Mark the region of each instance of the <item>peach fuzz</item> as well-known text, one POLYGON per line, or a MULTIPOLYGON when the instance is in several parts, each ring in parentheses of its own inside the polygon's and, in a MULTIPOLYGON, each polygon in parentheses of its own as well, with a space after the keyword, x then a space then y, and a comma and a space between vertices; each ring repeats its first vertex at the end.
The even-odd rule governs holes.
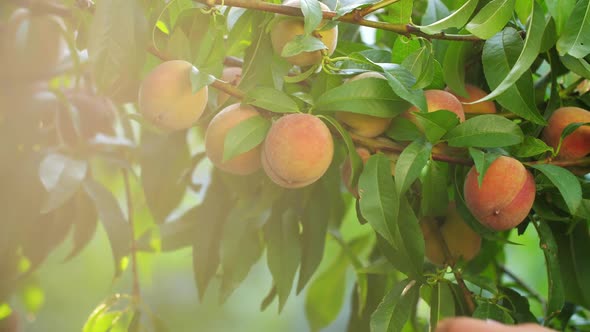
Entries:
POLYGON ((287 188, 298 188, 306 186, 318 180, 327 170, 333 158, 334 148, 333 138, 327 126, 318 118, 309 114, 296 113, 283 116, 273 123, 264 142, 262 153, 262 162, 263 168, 271 180, 280 186, 287 188))
POLYGON ((489 228, 498 231, 510 229, 521 223, 529 213, 532 207, 535 197, 536 186, 532 174, 517 160, 509 157, 501 156, 494 161, 489 167, 483 178, 482 185, 478 184, 478 173, 473 166, 467 175, 464 185, 464 194, 466 205, 478 221, 489 228))
MULTIPOLYGON (((576 107, 563 107, 556 110, 549 119, 548 124, 543 133, 543 137, 546 143, 555 149, 558 147, 561 134, 567 125, 572 123, 581 122, 583 123, 590 122, 590 112, 584 109, 576 107)), ((561 159, 569 160, 583 158, 590 153, 590 126, 581 126, 563 140, 558 156, 561 159)))
MULTIPOLYGON (((349 112, 336 112, 335 116, 338 120, 346 125, 352 132, 361 136, 372 138, 382 134, 391 125, 392 118, 386 118, 349 112)), ((348 82, 366 78, 375 78, 386 79, 383 75, 377 72, 366 72, 352 77, 348 82)))
POLYGON ((228 106, 218 113, 211 121, 207 129, 205 136, 205 147, 207 156, 216 167, 226 172, 238 175, 247 175, 253 173, 259 169, 261 165, 260 161, 261 149, 261 144, 248 151, 238 155, 226 161, 223 162, 224 148, 226 137, 229 131, 241 122, 253 117, 261 115, 251 106, 237 103, 228 106))
MULTIPOLYGON (((468 95, 467 98, 454 93, 447 87, 445 90, 451 93, 462 103, 470 103, 481 99, 487 96, 488 93, 476 86, 470 84, 466 84, 465 89, 468 95)), ((492 114, 497 112, 496 106, 493 101, 485 101, 480 103, 472 104, 463 104, 464 113, 469 114, 492 114)))
POLYGON ((139 95, 139 111, 151 122, 155 125, 165 130, 178 130, 188 128, 195 124, 203 112, 207 104, 208 98, 208 89, 206 85, 195 93, 192 92, 192 85, 190 79, 190 74, 193 66, 188 62, 181 60, 173 60, 164 62, 151 71, 143 81, 140 88, 139 95))
MULTIPOLYGON (((271 27, 271 41, 274 52, 280 56, 285 45, 289 42, 293 40, 296 36, 304 34, 304 23, 303 18, 296 18, 277 15, 280 19, 271 27)), ((310 52, 303 52, 285 59, 290 63, 299 66, 308 66, 321 63, 323 55, 322 54, 322 49, 310 52)), ((330 56, 334 51, 337 45, 338 33, 338 27, 336 26, 327 30, 318 30, 314 31, 313 36, 321 40, 327 48, 326 52, 330 56)), ((301 7, 300 0, 288 0, 283 3, 284 6, 297 7, 301 7)), ((324 12, 330 10, 327 5, 320 3, 321 8, 324 12)), ((320 26, 325 25, 323 22, 320 26)))

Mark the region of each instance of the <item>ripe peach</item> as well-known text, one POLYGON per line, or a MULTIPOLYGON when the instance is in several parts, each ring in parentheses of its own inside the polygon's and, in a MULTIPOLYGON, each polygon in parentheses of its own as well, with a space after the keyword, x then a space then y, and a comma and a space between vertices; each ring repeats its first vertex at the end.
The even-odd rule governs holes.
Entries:
POLYGON ((423 234, 425 242, 425 256, 433 263, 439 265, 455 262, 461 258, 467 261, 471 260, 479 253, 481 245, 481 237, 467 225, 461 217, 456 209, 455 205, 452 201, 448 206, 447 215, 441 226, 434 218, 430 217, 423 218, 420 224, 423 234), (452 262, 446 260, 443 244, 440 240, 440 236, 443 238, 451 256, 452 262), (440 231, 440 235, 435 233, 440 231))
MULTIPOLYGON (((242 75, 242 68, 238 67, 227 67, 224 68, 221 76, 221 80, 231 84, 235 86, 239 85, 242 75)), ((229 95, 219 90, 217 97, 217 105, 220 106, 224 104, 230 97, 229 95)))
POLYGON ((243 121, 255 116, 261 116, 252 106, 236 103, 226 107, 213 118, 208 127, 205 136, 205 143, 206 153, 208 157, 215 166, 225 171, 233 174, 242 175, 250 174, 258 170, 261 166, 260 159, 261 148, 260 145, 229 160, 223 162, 224 147, 226 136, 231 129, 243 121))
POLYGON ((208 91, 207 86, 192 94, 192 88, 190 78, 192 67, 191 63, 181 60, 173 60, 162 63, 152 70, 142 82, 139 93, 139 110, 147 119, 160 128, 167 130, 177 130, 189 128, 199 119, 207 104, 208 98, 208 91))
MULTIPOLYGON (((271 42, 275 53, 281 56, 284 46, 291 41, 298 35, 304 35, 304 23, 303 18, 285 17, 278 15, 276 16, 282 18, 274 24, 271 30, 271 42)), ((325 20, 317 30, 313 32, 313 36, 321 40, 327 48, 327 54, 331 55, 334 51, 336 47, 338 35, 338 27, 336 26, 327 30, 321 30, 321 27, 325 24, 325 20)), ((285 59, 293 65, 304 66, 308 66, 321 63, 322 57, 322 50, 318 50, 310 52, 303 52, 285 59)), ((301 8, 300 0, 287 0, 282 5, 301 8)), ((323 11, 330 10, 329 7, 322 3, 320 5, 323 11)))
MULTIPOLYGON (((457 94, 454 94, 448 87, 444 90, 451 93, 462 103, 470 103, 485 97, 488 93, 476 86, 470 84, 466 84, 465 89, 469 97, 463 97, 457 94)), ((495 104, 493 101, 487 101, 474 104, 463 104, 463 109, 465 113, 470 114, 482 114, 495 113, 497 112, 495 104)))
MULTIPOLYGON (((347 112, 336 112, 335 117, 341 122, 348 126, 353 133, 366 137, 375 137, 385 132, 390 125, 393 118, 385 118, 362 114, 347 112)), ((367 78, 375 78, 386 79, 383 75, 377 72, 367 72, 354 76, 349 80, 352 81, 367 78)))
MULTIPOLYGON (((359 196, 358 192, 358 188, 354 187, 355 188, 351 187, 349 183, 352 172, 351 163, 348 157, 343 164, 341 170, 341 178, 347 189, 353 196, 358 198, 359 196)), ((363 147, 356 147, 356 151, 361 158, 363 165, 366 164, 367 160, 370 158, 371 154, 369 150, 363 147)))
MULTIPOLYGON (((440 110, 447 110, 455 113, 461 122, 465 121, 465 116, 462 104, 455 96, 448 92, 441 90, 425 90, 425 95, 427 103, 428 112, 434 112, 440 110)), ((406 111, 405 116, 415 123, 416 123, 415 117, 411 112, 419 112, 419 110, 416 106, 412 106, 411 108, 406 111)), ((421 127, 418 125, 419 129, 421 127)))
MULTIPOLYGON (((576 107, 563 107, 556 110, 550 117, 547 127, 544 129, 543 136, 546 143, 554 148, 558 146, 561 134, 564 128, 571 123, 582 122, 590 122, 590 112, 586 110, 576 107)), ((578 159, 590 154, 590 126, 582 126, 577 129, 563 140, 558 156, 561 159, 578 159)))
POLYGON ((469 171, 464 184, 464 194, 467 207, 478 221, 491 229, 499 231, 510 229, 521 223, 529 213, 532 207, 535 197, 536 186, 532 174, 517 160, 509 157, 501 156, 494 161, 489 167, 483 178, 482 185, 478 184, 478 173, 474 167, 469 171))
POLYGON ((62 34, 65 29, 63 20, 56 16, 44 14, 34 14, 26 8, 16 9, 7 22, 0 41, 0 48, 3 54, 0 72, 4 72, 10 77, 36 78, 54 71, 62 58, 65 47, 65 40, 62 34))
POLYGON ((309 114, 298 113, 286 115, 274 122, 266 137, 262 152, 262 165, 267 175, 278 185, 287 188, 298 188, 306 186, 316 181, 326 172, 333 158, 334 148, 333 138, 327 126, 318 118, 309 114))

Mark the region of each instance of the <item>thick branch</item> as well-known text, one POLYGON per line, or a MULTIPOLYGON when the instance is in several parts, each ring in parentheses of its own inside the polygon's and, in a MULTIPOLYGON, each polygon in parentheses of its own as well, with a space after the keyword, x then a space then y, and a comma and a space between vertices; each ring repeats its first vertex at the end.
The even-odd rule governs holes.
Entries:
MULTIPOLYGON (((417 27, 411 24, 397 24, 368 20, 363 17, 361 9, 339 17, 337 13, 332 11, 323 11, 323 18, 343 22, 389 31, 408 36, 413 35, 419 36, 430 39, 438 39, 464 41, 481 41, 481 39, 473 35, 460 35, 440 33, 436 34, 427 34, 423 32, 417 27)), ((222 5, 249 9, 291 16, 302 17, 303 14, 300 8, 264 2, 259 0, 192 0, 206 5, 222 5)))

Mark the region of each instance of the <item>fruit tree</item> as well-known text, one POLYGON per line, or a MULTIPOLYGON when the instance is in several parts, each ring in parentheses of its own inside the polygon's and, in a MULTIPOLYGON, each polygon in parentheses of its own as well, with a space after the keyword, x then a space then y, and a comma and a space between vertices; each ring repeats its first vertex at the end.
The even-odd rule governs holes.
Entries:
POLYGON ((318 331, 335 321, 345 303, 350 303, 347 331, 434 331, 440 320, 458 315, 510 324, 534 323, 558 330, 590 331, 590 98, 590 0, 324 0, 58 0, 4 0, 0 2, 0 251, 0 331, 25 330, 25 313, 12 306, 50 254, 66 242, 74 245, 67 260, 81 253, 99 230, 106 232, 110 246, 102 255, 113 262, 114 283, 124 284, 129 292, 108 294, 87 319, 82 331, 166 331, 166 317, 159 314, 141 294, 141 257, 191 248, 195 286, 201 299, 209 287, 217 287, 222 303, 238 288, 254 264, 263 259, 272 278, 267 294, 260 294, 261 311, 273 304, 281 311, 290 296, 306 297, 306 318, 311 331, 318 331), (544 256, 544 271, 531 271, 547 280, 547 289, 536 289, 506 265, 507 253, 525 233, 534 235, 536 249, 544 256), (354 288, 348 292, 347 277, 353 275, 354 288))

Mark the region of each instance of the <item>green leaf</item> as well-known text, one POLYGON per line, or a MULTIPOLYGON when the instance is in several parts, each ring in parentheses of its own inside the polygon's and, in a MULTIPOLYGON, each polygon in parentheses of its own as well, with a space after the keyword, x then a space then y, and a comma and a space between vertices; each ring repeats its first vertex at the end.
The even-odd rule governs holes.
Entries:
MULTIPOLYGON (((423 111, 427 110, 426 100, 422 91, 422 90, 414 88, 415 84, 416 84, 415 79, 409 71, 400 65, 392 64, 383 67, 385 76, 392 90, 400 97, 423 111)), ((402 112, 408 108, 402 108, 402 112)))
POLYGON ((117 0, 103 0, 96 4, 96 8, 93 15, 89 33, 88 52, 94 80, 99 90, 110 96, 118 96, 125 94, 136 95, 139 79, 146 57, 145 49, 148 44, 148 29, 146 17, 140 1, 134 0, 121 2, 117 0))
POLYGON ((96 207, 100 220, 103 225, 109 239, 114 260, 115 270, 115 277, 119 277, 122 271, 120 263, 124 256, 128 253, 131 236, 128 223, 116 199, 110 191, 101 184, 91 179, 86 179, 83 184, 84 189, 89 196, 93 201, 96 207))
POLYGON ((305 301, 305 312, 312 331, 318 331, 327 326, 336 319, 343 305, 346 291, 346 278, 349 262, 345 254, 341 253, 334 262, 313 281, 308 290, 305 301))
POLYGON ((370 327, 370 332, 400 332, 408 319, 415 303, 418 299, 420 286, 414 281, 405 280, 395 285, 393 289, 385 296, 375 311, 371 316, 370 327))
POLYGON ((449 200, 448 195, 447 183, 449 182, 449 167, 447 163, 430 160, 427 166, 426 171, 421 178, 422 184, 422 191, 420 207, 422 216, 442 216, 446 215, 449 200))
POLYGON ((483 302, 478 305, 472 316, 472 317, 484 320, 492 320, 506 324, 514 324, 514 320, 505 309, 502 309, 499 305, 487 302, 483 302))
POLYGON ((41 208, 41 213, 47 213, 61 206, 72 197, 73 197, 78 190, 87 173, 88 166, 86 160, 81 160, 73 159, 67 156, 57 153, 50 153, 41 162, 39 169, 39 175, 41 182, 49 194, 41 208))
POLYGON ((297 35, 294 39, 285 44, 281 53, 281 57, 289 57, 297 55, 304 52, 311 52, 319 50, 327 49, 326 45, 319 39, 313 36, 309 35, 297 35))
POLYGON ((514 10, 515 0, 492 0, 484 6, 466 26, 466 29, 475 35, 483 39, 488 39, 504 28, 512 16, 513 10, 514 10))
POLYGON ((432 52, 432 44, 428 42, 425 42, 424 46, 409 55, 402 63, 402 65, 411 72, 416 79, 416 82, 412 88, 421 89, 427 87, 432 82, 434 74, 434 58, 432 52))
POLYGON ((441 281, 432 286, 431 287, 431 294, 429 303, 430 307, 430 329, 435 330, 438 322, 443 319, 447 317, 451 317, 455 315, 455 303, 454 299, 453 294, 449 285, 447 281, 441 281))
POLYGON ((512 315, 515 320, 517 324, 528 323, 537 323, 536 317, 531 313, 529 301, 527 297, 522 295, 513 289, 506 287, 501 287, 500 289, 501 293, 505 296, 508 301, 503 301, 503 306, 509 309, 512 308, 512 315))
POLYGON ((362 216, 366 219, 376 232, 382 236, 390 245, 397 249, 398 247, 396 240, 399 236, 399 231, 396 220, 398 211, 395 210, 399 204, 397 194, 394 188, 394 182, 391 175, 391 171, 390 160, 385 156, 381 154, 376 154, 369 158, 360 177, 358 186, 360 199, 360 205, 362 216))
POLYGON ((267 87, 256 87, 248 92, 244 101, 245 103, 268 110, 275 113, 294 113, 299 112, 299 107, 293 99, 283 92, 273 88, 267 87))
MULTIPOLYGON (((301 292, 318 267, 323 257, 328 224, 330 219, 330 209, 326 209, 326 199, 332 194, 326 186, 322 185, 314 186, 314 187, 307 205, 304 211, 301 222, 302 223, 301 242, 302 251, 301 264, 297 289, 297 293, 301 292)), ((323 177, 320 182, 324 181, 323 177)))
POLYGON ((171 58, 184 60, 190 62, 192 59, 190 46, 191 44, 188 38, 182 29, 175 29, 167 42, 165 54, 171 58))
POLYGON ((512 155, 521 158, 525 158, 537 156, 546 152, 553 152, 553 148, 549 146, 543 141, 537 138, 530 136, 525 136, 524 141, 520 144, 512 148, 512 155))
POLYGON ((429 142, 434 143, 438 142, 449 130, 455 127, 459 124, 459 119, 455 113, 445 110, 437 110, 439 111, 425 113, 419 112, 415 112, 415 118, 418 126, 425 135, 429 142))
POLYGON ((405 36, 401 35, 396 38, 393 46, 391 54, 391 62, 394 63, 401 64, 408 56, 416 51, 421 48, 421 44, 419 39, 411 39, 405 36))
POLYGON ((567 54, 559 58, 566 68, 575 73, 587 79, 590 79, 590 64, 584 58, 578 59, 568 54, 567 54))
POLYGON ((443 79, 452 91, 461 95, 465 96, 467 93, 465 89, 465 61, 469 53, 472 48, 472 44, 468 42, 452 41, 448 43, 448 45, 442 65, 443 71, 443 79))
POLYGON ((559 166, 548 164, 537 164, 531 166, 544 174, 554 184, 561 194, 571 214, 575 214, 581 203, 582 199, 582 192, 580 183, 575 175, 574 175, 569 171, 559 166))
POLYGON ((200 90, 206 86, 211 84, 215 81, 215 77, 203 71, 201 71, 196 67, 194 66, 191 68, 190 77, 192 93, 196 93, 200 90))
POLYGON ((555 22, 556 26, 556 31, 558 36, 562 35, 565 27, 567 23, 571 18, 572 12, 576 4, 576 0, 546 0, 545 2, 548 8, 549 12, 553 18, 555 22))
POLYGON ((549 226, 544 220, 533 222, 539 236, 540 241, 539 244, 544 254, 546 263, 548 283, 548 298, 545 317, 546 321, 560 312, 565 302, 564 287, 562 282, 562 278, 560 270, 560 264, 558 256, 558 247, 552 232, 549 226))
POLYGON ((426 165, 429 159, 432 148, 431 144, 420 139, 413 142, 403 150, 396 163, 395 170, 396 189, 397 189, 399 195, 403 195, 408 190, 411 185, 420 175, 423 169, 426 165))
POLYGON ((405 117, 399 116, 393 120, 391 125, 388 129, 386 133, 387 136, 395 140, 402 141, 413 141, 423 136, 423 134, 414 123, 405 117))
POLYGON ((469 103, 473 104, 488 100, 492 100, 506 91, 517 82, 522 75, 529 70, 531 66, 536 59, 541 47, 545 29, 548 23, 544 15, 543 10, 537 2, 533 2, 533 14, 527 29, 527 33, 523 49, 514 65, 506 76, 496 88, 489 94, 485 97, 479 100, 469 103))
POLYGON ((75 215, 75 220, 73 220, 72 241, 72 248, 70 252, 64 260, 67 261, 78 255, 90 242, 93 238, 97 228, 98 222, 98 217, 96 209, 92 201, 84 191, 78 191, 74 197, 75 201, 74 211, 75 215))
POLYGON ((558 254, 566 300, 585 306, 586 308, 590 307, 590 290, 587 286, 590 276, 590 258, 587 254, 590 249, 590 237, 586 223, 578 222, 574 227, 561 223, 551 223, 550 225, 559 249, 558 254))
POLYGON ((559 39, 556 46, 561 56, 569 54, 576 58, 582 58, 590 53, 590 0, 578 0, 570 16, 566 18, 565 26, 559 39))
MULTIPOLYGON (((483 51, 482 60, 485 76, 490 88, 495 89, 503 82, 516 62, 523 49, 523 42, 518 32, 512 28, 506 28, 500 33, 485 42, 483 51)), ((498 103, 515 114, 539 124, 545 124, 545 119, 540 115, 535 103, 535 98, 532 78, 529 72, 525 72, 517 81, 497 97, 498 103)))
POLYGON ((482 115, 471 118, 453 129, 444 137, 448 142, 450 146, 461 147, 480 147, 484 148, 503 147, 521 143, 524 139, 522 131, 519 126, 512 121, 501 116, 495 115, 482 115))
POLYGON ((181 131, 172 133, 168 135, 161 135, 152 133, 145 129, 142 133, 142 143, 140 149, 141 181, 147 203, 157 223, 163 223, 171 212, 179 205, 185 193, 187 183, 183 181, 183 176, 190 163, 190 153, 186 138, 186 132, 181 131))
POLYGON ((304 33, 307 35, 311 35, 314 30, 318 27, 322 20, 322 9, 318 0, 302 0, 300 3, 302 12, 304 16, 304 33))
POLYGON ((474 162, 475 168, 479 175, 478 178, 478 185, 481 186, 484 177, 487 170, 494 160, 498 158, 500 154, 494 153, 486 153, 480 150, 469 148, 469 152, 474 162))
POLYGON ((268 266, 276 286, 279 300, 279 312, 281 312, 291 291, 292 284, 301 259, 301 253, 298 217, 292 209, 276 211, 273 207, 273 213, 270 219, 266 223, 264 232, 267 245, 267 256, 268 266))
POLYGON ((315 107, 319 111, 343 111, 355 113, 364 114, 380 117, 393 117, 401 113, 410 107, 408 103, 393 93, 391 88, 387 82, 378 78, 367 78, 359 80, 351 81, 327 91, 317 99, 315 107))
POLYGON ((233 158, 254 148, 263 142, 271 125, 270 121, 260 116, 253 116, 241 122, 229 130, 225 138, 223 160, 225 162, 233 158))
POLYGON ((479 1, 480 0, 468 0, 458 9, 453 13, 443 19, 437 21, 426 26, 419 26, 420 30, 428 34, 433 34, 438 33, 449 28, 459 28, 465 25, 475 10, 479 1))

